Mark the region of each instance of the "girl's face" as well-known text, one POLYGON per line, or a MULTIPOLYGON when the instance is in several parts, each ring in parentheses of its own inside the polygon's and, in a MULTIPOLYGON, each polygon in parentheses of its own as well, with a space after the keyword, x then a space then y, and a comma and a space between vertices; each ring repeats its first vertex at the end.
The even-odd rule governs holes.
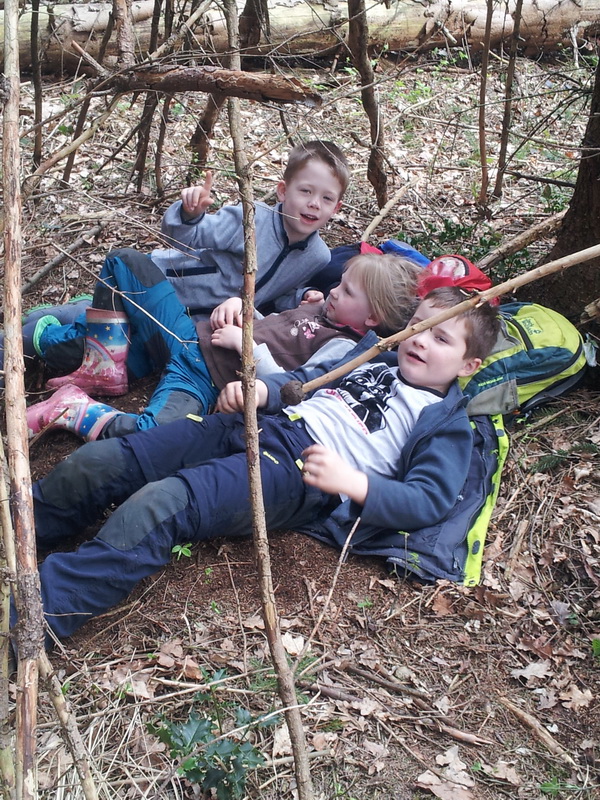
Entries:
POLYGON ((331 290, 324 306, 323 313, 329 321, 337 325, 349 326, 355 330, 364 333, 369 328, 375 327, 379 322, 375 317, 372 311, 366 294, 361 281, 353 278, 351 268, 343 273, 340 284, 331 290))

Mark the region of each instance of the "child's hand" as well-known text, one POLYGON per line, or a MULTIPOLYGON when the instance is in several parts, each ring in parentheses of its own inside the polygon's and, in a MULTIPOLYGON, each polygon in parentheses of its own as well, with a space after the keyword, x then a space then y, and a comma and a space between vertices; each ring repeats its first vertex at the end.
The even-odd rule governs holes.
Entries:
POLYGON ((368 488, 368 478, 366 474, 355 469, 337 454, 322 445, 315 444, 307 448, 302 455, 304 459, 303 471, 303 478, 306 483, 330 494, 336 494, 343 493, 359 504, 363 505, 366 499, 368 488))
MULTIPOLYGON (((219 412, 228 413, 240 412, 244 410, 243 394, 241 381, 235 381, 227 384, 223 389, 220 394, 216 404, 215 410, 219 412)), ((261 380, 257 380, 255 385, 256 389, 256 406, 259 407, 266 404, 268 393, 267 387, 261 380)))
POLYGON ((215 308, 211 315, 210 320, 213 331, 228 325, 236 325, 241 328, 242 326, 242 303, 241 298, 236 297, 232 297, 222 303, 215 308))
POLYGON ((181 193, 182 207, 182 217, 187 220, 195 219, 205 213, 215 200, 211 197, 212 179, 212 171, 207 171, 204 183, 201 185, 184 188, 181 193))
POLYGON ((211 338, 212 345, 236 351, 241 355, 242 347, 242 328, 228 324, 213 331, 211 338))
POLYGON ((324 295, 321 291, 310 289, 305 292, 301 301, 300 305, 320 302, 324 301, 324 295))

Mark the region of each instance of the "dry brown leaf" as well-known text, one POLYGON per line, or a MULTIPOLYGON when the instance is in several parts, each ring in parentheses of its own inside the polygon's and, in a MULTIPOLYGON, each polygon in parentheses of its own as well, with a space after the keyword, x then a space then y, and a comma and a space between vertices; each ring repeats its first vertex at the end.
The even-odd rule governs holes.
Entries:
POLYGON ((443 594, 439 592, 434 600, 432 604, 432 608, 438 616, 445 616, 453 614, 452 607, 452 602, 450 598, 443 594))
POLYGON ((496 778, 507 782, 514 786, 522 786, 522 781, 513 766, 512 766, 507 762, 500 760, 493 766, 483 763, 482 764, 482 768, 485 773, 496 778))
POLYGON ((265 626, 264 621, 260 615, 254 615, 247 618, 243 621, 243 625, 245 628, 263 630, 265 626))
POLYGON ((192 680, 204 681, 204 675, 201 669, 195 660, 189 656, 185 656, 182 665, 182 672, 185 677, 192 680))
POLYGON ((377 713, 381 713, 383 709, 380 703, 370 698, 367 697, 360 700, 353 701, 351 704, 352 707, 359 711, 360 715, 364 717, 372 715, 377 713))
POLYGON ((305 643, 305 639, 302 635, 294 636, 291 633, 287 632, 281 635, 282 644, 288 654, 295 656, 299 655, 303 650, 305 643))
POLYGON ((469 789, 447 780, 443 780, 433 773, 428 771, 419 776, 415 786, 429 791, 441 800, 477 800, 469 789))
POLYGON ((559 694, 559 698, 565 707, 575 711, 587 707, 594 698, 591 690, 587 689, 582 692, 575 684, 571 684, 567 691, 562 692, 559 694))
POLYGON ((183 656, 183 652, 182 641, 179 639, 175 639, 169 641, 163 642, 160 647, 159 653, 166 656, 169 656, 175 659, 180 660, 183 656))
POLYGON ((538 707, 541 709, 546 709, 553 708, 558 702, 555 690, 551 687, 546 688, 542 688, 535 691, 538 693, 539 699, 538 707))
POLYGON ((292 753, 292 749, 289 732, 287 725, 283 725, 276 728, 274 733, 272 754, 273 758, 278 756, 289 755, 292 753))
POLYGON ((516 678, 525 678, 527 686, 535 686, 538 680, 548 677, 548 675, 552 674, 552 666, 550 661, 544 660, 545 661, 532 662, 526 667, 522 669, 517 669, 511 670, 510 674, 516 678))
POLYGON ((339 738, 337 734, 333 732, 318 732, 312 738, 312 744, 315 750, 321 752, 332 749, 333 745, 339 738))

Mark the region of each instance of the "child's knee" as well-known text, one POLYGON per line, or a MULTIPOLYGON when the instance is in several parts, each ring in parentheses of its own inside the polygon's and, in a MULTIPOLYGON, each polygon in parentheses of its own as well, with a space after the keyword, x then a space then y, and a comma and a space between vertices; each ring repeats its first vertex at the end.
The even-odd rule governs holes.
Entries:
POLYGON ((119 248, 109 252, 106 259, 105 268, 116 277, 116 272, 124 267, 129 272, 144 286, 149 288, 167 280, 166 277, 148 255, 139 252, 132 248, 119 248))
POLYGON ((180 533, 186 539, 192 538, 191 533, 194 526, 190 524, 189 494, 186 484, 176 476, 157 482, 148 484, 139 490, 114 512, 96 537, 119 551, 130 551, 143 544, 146 537, 152 537, 145 543, 147 548, 151 549, 160 563, 167 563, 170 557, 171 549, 180 533))

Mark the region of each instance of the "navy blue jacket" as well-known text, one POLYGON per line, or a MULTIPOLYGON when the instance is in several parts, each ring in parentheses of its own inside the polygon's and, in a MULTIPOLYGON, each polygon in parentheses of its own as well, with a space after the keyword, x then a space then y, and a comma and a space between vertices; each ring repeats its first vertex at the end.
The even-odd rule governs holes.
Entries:
MULTIPOLYGON (((470 523, 485 496, 481 479, 481 454, 474 454, 474 433, 465 410, 466 399, 455 382, 444 398, 423 410, 402 451, 395 479, 369 475, 369 489, 363 508, 348 500, 322 515, 304 531, 339 548, 343 545, 358 516, 361 520, 353 535, 350 550, 361 554, 385 556, 397 569, 415 574, 424 579, 446 578, 453 581, 461 580, 466 556, 465 542, 470 523), (472 481, 474 492, 472 503, 466 500, 472 481)), ((274 411, 282 405, 278 389, 291 378, 304 381, 316 377, 317 371, 301 369, 264 380, 269 389, 268 410, 274 411)), ((374 343, 376 335, 369 333, 343 361, 345 362, 374 343)), ((333 365, 325 365, 317 372, 323 372, 333 365)))

